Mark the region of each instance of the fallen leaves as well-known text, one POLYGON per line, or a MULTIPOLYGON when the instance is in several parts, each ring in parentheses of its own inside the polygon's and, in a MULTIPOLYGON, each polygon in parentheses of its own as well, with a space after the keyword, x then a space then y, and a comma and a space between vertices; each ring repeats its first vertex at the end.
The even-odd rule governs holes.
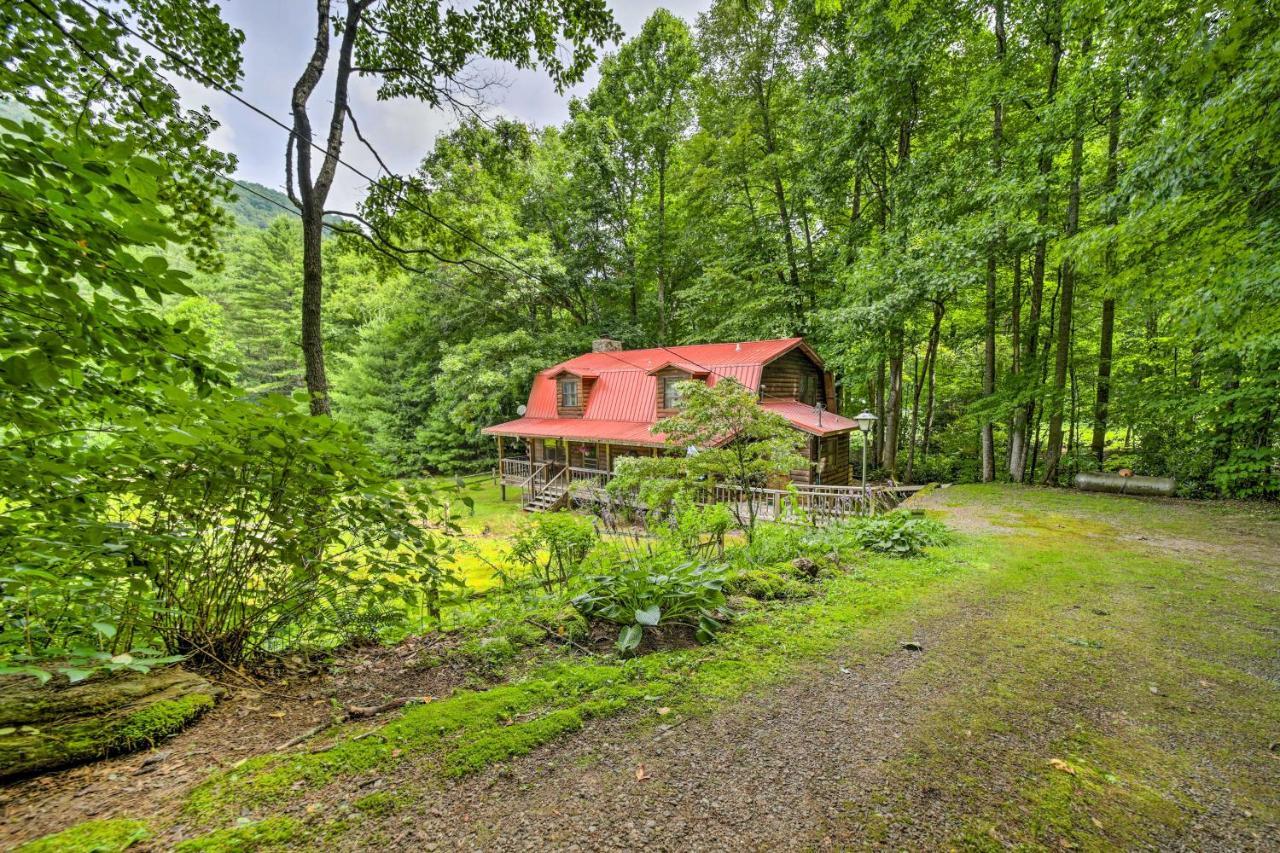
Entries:
POLYGON ((637 782, 643 781, 652 777, 647 773, 644 764, 637 765, 634 775, 637 782))
POLYGON ((1075 768, 1067 762, 1059 758, 1051 758, 1048 763, 1053 768, 1060 771, 1074 776, 1077 772, 1075 768))

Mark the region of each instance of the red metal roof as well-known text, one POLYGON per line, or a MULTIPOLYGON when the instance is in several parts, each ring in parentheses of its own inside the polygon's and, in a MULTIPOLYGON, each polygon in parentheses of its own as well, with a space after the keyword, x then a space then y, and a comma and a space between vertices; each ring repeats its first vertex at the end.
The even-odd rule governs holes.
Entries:
POLYGON ((779 414, 786 418, 793 426, 810 434, 823 437, 848 432, 857 428, 856 421, 827 411, 822 412, 820 418, 814 407, 797 401, 783 400, 766 400, 761 403, 762 408, 779 414))
POLYGON ((576 440, 595 442, 612 442, 660 447, 664 445, 665 435, 650 433, 651 423, 645 422, 590 420, 583 418, 532 418, 528 416, 483 429, 484 434, 511 436, 576 440))
MULTIPOLYGON (((664 438, 649 431, 657 420, 656 405, 657 379, 651 374, 665 366, 675 366, 690 372, 706 373, 709 385, 731 376, 749 390, 758 391, 764 365, 799 346, 821 366, 821 362, 800 337, 771 340, 692 345, 583 354, 542 371, 535 377, 524 417, 484 429, 484 434, 612 442, 661 446, 664 438), (594 380, 582 418, 557 418, 556 376, 566 372, 594 380)), ((779 412, 798 428, 815 435, 837 434, 853 427, 853 421, 824 412, 822 428, 818 428, 812 407, 797 402, 767 401, 765 407, 779 412)))

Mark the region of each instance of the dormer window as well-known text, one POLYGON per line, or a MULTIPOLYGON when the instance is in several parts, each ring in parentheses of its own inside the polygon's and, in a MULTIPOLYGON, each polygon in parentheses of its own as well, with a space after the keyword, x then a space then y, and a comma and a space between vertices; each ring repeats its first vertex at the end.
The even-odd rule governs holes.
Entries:
POLYGON ((684 381, 684 377, 665 377, 661 379, 662 385, 662 408, 665 410, 673 410, 678 408, 680 403, 680 395, 677 387, 679 382, 684 381))
POLYGON ((567 377, 560 380, 559 386, 560 392, 560 406, 564 408, 578 407, 580 405, 579 388, 579 381, 575 378, 569 378, 567 377))

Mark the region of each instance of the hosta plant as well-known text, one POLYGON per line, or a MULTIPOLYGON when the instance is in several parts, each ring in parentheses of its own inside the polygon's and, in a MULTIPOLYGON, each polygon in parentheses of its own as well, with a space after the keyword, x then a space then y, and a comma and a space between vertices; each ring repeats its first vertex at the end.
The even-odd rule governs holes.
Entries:
POLYGON ((604 620, 622 626, 616 646, 622 654, 632 653, 640 646, 646 630, 661 626, 680 625, 692 627, 699 642, 711 642, 722 625, 716 617, 725 600, 722 573, 709 567, 693 563, 682 563, 674 566, 646 565, 637 560, 624 562, 614 573, 589 578, 587 591, 573 599, 573 604, 585 617, 604 620))

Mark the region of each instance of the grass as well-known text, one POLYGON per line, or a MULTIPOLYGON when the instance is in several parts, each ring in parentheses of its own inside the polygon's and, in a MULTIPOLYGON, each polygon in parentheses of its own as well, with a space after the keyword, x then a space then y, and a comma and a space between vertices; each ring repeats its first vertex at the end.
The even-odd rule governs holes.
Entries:
POLYGON ((485 591, 496 583, 493 567, 502 563, 511 537, 516 531, 524 515, 519 501, 518 490, 509 488, 507 501, 502 501, 500 486, 490 480, 469 481, 463 493, 473 501, 471 508, 455 503, 452 510, 464 534, 464 543, 454 564, 470 590, 485 591))
MULTIPOLYGON (((1168 846, 1204 816, 1231 812, 1245 835, 1280 820, 1269 742, 1280 729, 1274 626, 1280 605, 1274 570, 1265 568, 1265 543, 1280 533, 1280 514, 1251 507, 1173 504, 1053 490, 988 487, 954 487, 932 497, 937 507, 981 510, 1000 530, 965 534, 917 559, 850 554, 855 569, 823 581, 813 596, 755 604, 712 646, 661 652, 626 661, 575 657, 539 663, 512 682, 405 709, 403 715, 380 726, 350 725, 325 734, 328 750, 261 756, 211 778, 187 798, 184 819, 213 827, 246 810, 269 829, 291 819, 338 838, 346 826, 318 827, 306 805, 334 790, 359 791, 361 780, 393 778, 409 765, 432 768, 440 778, 464 776, 581 729, 589 720, 630 710, 639 724, 656 723, 658 706, 672 708, 664 721, 713 712, 725 703, 782 679, 797 678, 838 651, 844 661, 875 661, 917 626, 934 626, 939 633, 899 688, 921 697, 918 719, 904 723, 903 750, 883 772, 893 782, 887 800, 848 804, 840 828, 849 844, 877 838, 890 846, 909 846, 911 815, 929 813, 920 797, 941 798, 952 821, 930 826, 959 848, 1168 846), (1205 547, 1189 549, 1180 537, 1193 537, 1205 547), (1213 544, 1229 533, 1240 546, 1213 544)), ((493 534, 513 529, 519 509, 498 502, 496 486, 481 486, 468 528, 493 534)), ((395 788, 354 802, 363 822, 389 819, 423 792, 395 788)), ((203 837, 209 850, 230 849, 258 829, 233 827, 203 837)), ((751 581, 764 593, 780 583, 770 574, 751 581)))
MULTIPOLYGON (((1203 817, 1226 809, 1247 816, 1245 837, 1280 819, 1267 733, 1280 731, 1280 702, 1272 673, 1256 671, 1260 661, 1275 660, 1276 640, 1265 624, 1280 611, 1274 573, 1227 548, 1200 550, 1191 558, 1170 548, 1165 537, 1195 536, 1212 541, 1221 518, 1242 519, 1215 506, 1172 505, 1058 491, 966 487, 949 490, 945 502, 954 506, 993 503, 998 524, 1015 532, 998 538, 971 537, 960 549, 993 569, 967 578, 958 593, 981 604, 982 613, 964 622, 962 639, 937 644, 924 664, 908 675, 903 688, 920 692, 944 682, 949 687, 908 734, 907 753, 886 772, 897 781, 898 801, 852 811, 848 832, 884 831, 882 813, 918 813, 917 792, 962 805, 967 824, 953 841, 967 847, 1046 846, 1091 849, 1166 845, 1203 817)), ((1280 531, 1280 518, 1268 510, 1245 510, 1265 526, 1280 531)), ((946 611, 929 608, 923 619, 946 611)))

